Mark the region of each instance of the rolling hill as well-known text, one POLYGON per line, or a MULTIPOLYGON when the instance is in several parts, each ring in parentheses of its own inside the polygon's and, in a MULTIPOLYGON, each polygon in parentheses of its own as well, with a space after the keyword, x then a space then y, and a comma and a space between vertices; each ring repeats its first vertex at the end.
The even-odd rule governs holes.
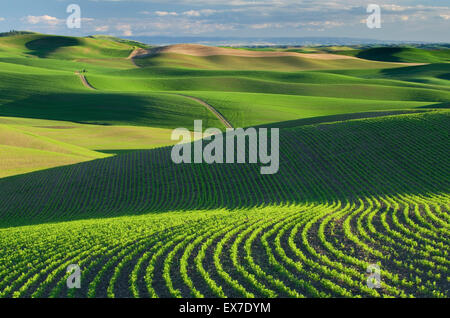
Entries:
POLYGON ((16 53, 25 54, 42 58, 54 58, 66 60, 70 59, 89 58, 114 58, 127 57, 134 47, 126 43, 121 43, 106 39, 84 38, 38 34, 32 34, 4 37, 0 37, 0 45, 1 51, 8 53, 16 53))
POLYGON ((330 69, 386 68, 393 67, 398 67, 398 64, 390 63, 368 61, 343 55, 337 55, 328 53, 322 54, 309 54, 293 52, 239 50, 224 48, 218 48, 199 45, 186 45, 180 44, 166 47, 154 48, 150 50, 142 50, 140 54, 136 55, 134 60, 136 65, 143 67, 163 67, 172 66, 187 68, 192 68, 216 70, 262 70, 285 71, 296 71, 330 69))

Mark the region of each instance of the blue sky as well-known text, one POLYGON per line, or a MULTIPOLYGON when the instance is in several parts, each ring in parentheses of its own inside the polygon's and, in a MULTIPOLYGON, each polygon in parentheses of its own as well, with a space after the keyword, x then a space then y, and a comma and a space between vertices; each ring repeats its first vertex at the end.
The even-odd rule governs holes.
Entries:
POLYGON ((0 5, 0 31, 7 31, 11 29, 68 35, 82 35, 103 34, 119 36, 195 36, 228 37, 353 37, 386 40, 429 41, 450 42, 450 0, 399 0, 395 1, 375 0, 366 1, 360 0, 212 0, 83 0, 19 0, 9 1, 1 0, 0 5), (382 17, 382 29, 369 29, 364 22, 369 14, 366 11, 367 4, 380 4, 382 17), (66 25, 66 7, 72 3, 77 4, 81 7, 82 21, 81 29, 69 29, 66 25))

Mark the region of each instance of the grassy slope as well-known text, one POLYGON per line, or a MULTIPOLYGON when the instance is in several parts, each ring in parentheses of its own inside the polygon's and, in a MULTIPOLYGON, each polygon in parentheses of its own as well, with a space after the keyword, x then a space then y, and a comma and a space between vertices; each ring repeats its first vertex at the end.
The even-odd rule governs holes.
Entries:
POLYGON ((222 127, 219 121, 202 106, 194 102, 178 96, 156 93, 150 94, 138 93, 122 94, 118 93, 114 94, 95 92, 63 92, 48 92, 43 95, 32 95, 25 99, 4 104, 0 109, 0 116, 8 116, 71 121, 104 125, 126 125, 149 126, 163 128, 175 128, 180 127, 193 128, 193 119, 201 119, 210 126, 222 127))
POLYGON ((401 83, 396 81, 374 80, 363 81, 363 80, 343 77, 341 82, 338 81, 339 76, 318 74, 310 74, 311 80, 305 78, 297 80, 300 82, 292 82, 256 79, 249 77, 234 76, 228 73, 228 76, 217 77, 213 76, 207 76, 190 78, 186 77, 158 78, 141 78, 110 76, 99 76, 93 75, 89 76, 89 81, 96 87, 108 91, 128 90, 133 91, 174 91, 181 90, 218 91, 266 93, 345 98, 352 97, 362 99, 443 101, 450 99, 450 91, 440 90, 433 86, 417 85, 401 83))
MULTIPOLYGON (((28 173, 32 172, 61 166, 70 165, 95 159, 95 157, 88 157, 44 150, 40 150, 32 148, 12 146, 7 146, 0 143, 0 178, 28 173)), ((106 155, 99 154, 96 158, 104 158, 106 155)))
POLYGON ((339 98, 315 97, 271 94, 202 92, 184 92, 186 94, 201 98, 217 108, 235 127, 244 127, 285 121, 303 118, 310 118, 320 116, 376 111, 381 111, 422 107, 430 104, 426 102, 412 102, 354 99, 344 98, 339 98))
MULTIPOLYGON (((235 125, 249 125, 342 113, 413 108, 428 106, 435 107, 450 100, 449 86, 424 85, 403 81, 404 76, 394 77, 409 68, 400 68, 395 74, 395 70, 376 70, 348 71, 344 74, 327 73, 330 71, 314 72, 279 72, 257 71, 207 71, 188 69, 162 68, 148 68, 113 72, 101 75, 90 75, 89 80, 95 86, 103 90, 157 91, 161 90, 176 91, 203 98, 218 109, 235 125), (374 78, 366 78, 369 73, 374 78)), ((433 71, 422 71, 429 76, 434 76, 433 71)))
POLYGON ((175 143, 171 138, 172 130, 160 128, 131 126, 104 126, 80 124, 69 122, 7 117, 0 117, 0 178, 60 166, 108 157, 108 154, 120 154, 126 152, 168 146, 175 143))
POLYGON ((23 130, 15 126, 0 124, 0 133, 1 137, 0 144, 1 149, 0 154, 0 177, 4 177, 64 165, 77 163, 107 157, 107 155, 89 150, 85 148, 66 143, 37 134, 23 130))
POLYGON ((134 48, 126 43, 120 43, 102 39, 80 38, 60 36, 56 36, 37 34, 31 34, 29 35, 24 35, 0 38, 0 51, 8 53, 25 54, 32 56, 69 60, 77 58, 123 58, 128 56, 134 48))
MULTIPOLYGON (((108 93, 87 91, 82 85, 78 77, 72 72, 61 70, 51 70, 40 67, 33 67, 8 63, 4 63, 5 67, 0 70, 0 116, 9 116, 45 119, 74 121, 88 123, 150 126, 164 128, 186 127, 191 128, 194 119, 201 119, 212 125, 220 126, 215 117, 202 106, 196 103, 177 96, 154 93, 108 93)), ((50 59, 47 63, 51 63, 50 59)))
MULTIPOLYGON (((136 68, 124 70, 112 70, 101 75, 113 76, 115 81, 119 78, 126 78, 127 80, 148 79, 167 79, 176 78, 176 79, 220 77, 224 78, 229 77, 244 78, 274 82, 291 83, 331 84, 361 84, 361 79, 352 75, 352 73, 347 74, 338 74, 338 71, 326 70, 321 72, 313 71, 284 72, 280 71, 244 70, 208 70, 168 67, 151 67, 147 68, 136 68)), ((386 78, 380 77, 381 78, 366 79, 365 84, 393 86, 430 88, 430 86, 410 83, 386 76, 386 78)), ((397 70, 400 74, 404 69, 413 70, 417 68, 423 68, 426 75, 432 76, 431 69, 427 70, 425 65, 418 67, 403 67, 392 69, 385 69, 386 74, 393 73, 397 70)), ((445 65, 440 66, 438 75, 445 73, 445 65)), ((366 72, 381 73, 380 69, 374 70, 365 70, 366 72)), ((348 71, 358 74, 356 70, 354 71, 348 71)), ((129 88, 125 85, 125 89, 129 88)))
POLYGON ((35 135, 49 138, 80 147, 95 151, 123 150, 142 149, 150 149, 171 144, 170 137, 173 129, 167 129, 150 127, 128 126, 103 126, 60 121, 43 120, 23 118, 7 117, 0 117, 0 125, 15 129, 35 135))
POLYGON ((2 144, 6 145, 15 146, 38 149, 77 155, 88 157, 98 157, 98 154, 92 151, 83 148, 68 144, 49 138, 26 131, 19 128, 8 125, 0 124, 0 131, 3 138, 2 144))

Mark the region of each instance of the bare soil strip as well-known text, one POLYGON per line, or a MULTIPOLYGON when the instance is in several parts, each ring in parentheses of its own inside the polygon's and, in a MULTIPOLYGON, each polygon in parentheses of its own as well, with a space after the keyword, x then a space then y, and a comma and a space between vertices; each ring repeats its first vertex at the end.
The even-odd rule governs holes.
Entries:
POLYGON ((146 50, 142 48, 137 48, 133 50, 127 58, 127 59, 131 59, 132 60, 133 58, 138 56, 147 54, 149 50, 146 50))
POLYGON ((198 98, 182 94, 174 94, 177 95, 182 96, 186 98, 188 98, 201 104, 207 108, 209 110, 224 124, 226 128, 233 128, 232 124, 216 109, 211 105, 204 101, 198 98))
POLYGON ((74 73, 79 76, 80 79, 85 87, 92 90, 96 90, 96 88, 95 88, 89 83, 84 75, 77 71, 77 72, 74 73))
POLYGON ((135 63, 134 59, 137 58, 144 56, 146 56, 147 52, 147 50, 141 48, 137 48, 133 50, 127 58, 129 60, 130 60, 135 67, 140 67, 135 63))

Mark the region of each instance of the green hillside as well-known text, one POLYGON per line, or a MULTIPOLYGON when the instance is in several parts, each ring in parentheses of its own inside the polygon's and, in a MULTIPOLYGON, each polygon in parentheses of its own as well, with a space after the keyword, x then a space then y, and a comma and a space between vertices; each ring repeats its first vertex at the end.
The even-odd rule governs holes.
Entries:
POLYGON ((79 58, 112 58, 127 57, 134 48, 126 43, 121 43, 104 39, 84 38, 61 36, 56 36, 40 34, 27 34, 23 35, 4 37, 0 37, 0 51, 7 53, 16 53, 45 58, 55 58, 67 60, 79 58))
POLYGON ((217 119, 203 107, 197 103, 179 96, 160 93, 144 94, 135 93, 123 94, 117 94, 78 92, 71 92, 66 93, 54 92, 47 92, 41 95, 32 95, 22 100, 6 103, 1 107, 0 116, 8 116, 68 121, 101 125, 128 125, 149 126, 163 128, 174 128, 181 127, 192 128, 194 119, 201 119, 210 126, 221 126, 217 119))
MULTIPOLYGON (((32 222, 36 215, 30 208, 43 211, 39 206, 27 207, 28 196, 42 196, 32 190, 37 188, 51 192, 58 210, 38 214, 36 222, 69 220, 80 217, 94 217, 119 215, 123 213, 141 213, 155 211, 198 210, 224 207, 232 209, 280 203, 319 202, 324 194, 316 191, 314 184, 319 181, 311 176, 321 175, 324 179, 319 183, 328 200, 359 197, 361 195, 418 194, 429 191, 440 192, 448 190, 448 159, 444 150, 449 142, 449 113, 445 111, 432 111, 423 113, 399 115, 293 127, 282 131, 281 141, 280 172, 272 176, 259 175, 259 165, 175 165, 170 159, 171 147, 139 152, 62 168, 0 180, 0 187, 5 195, 16 192, 13 185, 22 186, 25 179, 30 182, 29 191, 16 194, 14 203, 8 204, 12 209, 2 208, 1 213, 3 226, 14 220, 26 223, 32 222), (283 190, 245 194, 241 191, 252 191, 253 187, 248 185, 253 182, 260 184, 271 183, 285 185, 283 190), (90 190, 91 196, 82 198, 82 193, 76 194, 81 189, 71 186, 71 179, 62 176, 78 172, 83 172, 75 182, 90 190), (338 173, 336 165, 315 166, 314 162, 333 162, 338 159, 343 161, 344 170, 351 174, 353 182, 338 173), (378 153, 371 166, 358 170, 354 153, 358 153, 359 160, 366 160, 367 156, 378 153), (141 193, 140 201, 129 204, 122 210, 124 203, 117 196, 128 197, 135 191, 141 193), (410 184, 396 184, 394 180, 404 174, 416 181, 410 184), (106 182, 110 175, 102 172, 103 169, 113 169, 115 178, 123 187, 117 188, 117 182, 106 182), (299 166, 294 179, 291 170, 283 167, 291 165, 293 153, 299 166), (364 188, 354 189, 350 185, 357 180, 364 180, 364 188), (235 169, 239 169, 237 174, 245 176, 226 183, 225 178, 233 177, 235 169), (187 190, 193 185, 208 188, 208 192, 187 190), (69 195, 57 195, 61 191, 74 191, 69 195), (91 204, 85 205, 82 201, 94 199, 91 204), (175 193, 185 193, 188 197, 176 196, 175 193), (420 179, 430 175, 434 176, 431 180, 420 179), (114 193, 113 189, 104 187, 113 187, 122 193, 114 193), (428 144, 420 151, 419 144, 428 144), (53 186, 63 181, 65 186, 53 186), (220 193, 230 193, 225 197, 220 197, 220 193), (64 215, 57 215, 59 210, 65 211, 64 215), (17 203, 22 206, 18 215, 17 203), (159 200, 145 200, 148 196, 159 200), (364 140, 364 144, 358 144, 357 140, 364 140), (303 190, 289 191, 297 187, 303 190), (232 188, 241 188, 238 193, 232 188), (218 197, 210 201, 209 196, 218 197), (151 180, 145 179, 152 174, 151 180), (136 180, 130 183, 124 180, 136 180), (216 176, 208 181, 211 175, 216 176), (355 138, 355 142, 348 139, 355 138), (426 157, 431 159, 422 161, 426 157), (416 188, 419 184, 424 186, 416 188)), ((404 182, 402 177, 398 182, 404 182)))
POLYGON ((370 100, 359 99, 299 96, 291 95, 254 93, 194 92, 187 92, 185 93, 200 98, 210 104, 215 105, 218 110, 237 127, 244 127, 274 123, 278 123, 290 120, 301 119, 332 115, 376 111, 396 110, 409 108, 413 109, 427 106, 434 107, 435 103, 422 102, 388 101, 372 99, 370 100))
POLYGON ((101 90, 110 91, 195 91, 219 91, 265 93, 344 98, 352 97, 360 99, 424 101, 443 101, 449 99, 450 89, 447 93, 429 85, 416 85, 391 81, 364 81, 352 78, 343 78, 340 83, 330 75, 328 80, 321 74, 311 74, 311 80, 304 79, 299 83, 290 83, 268 80, 264 80, 229 74, 224 77, 204 76, 192 78, 185 77, 159 78, 146 78, 99 76, 93 75, 89 76, 90 83, 101 90), (330 85, 323 87, 325 83, 330 85))

